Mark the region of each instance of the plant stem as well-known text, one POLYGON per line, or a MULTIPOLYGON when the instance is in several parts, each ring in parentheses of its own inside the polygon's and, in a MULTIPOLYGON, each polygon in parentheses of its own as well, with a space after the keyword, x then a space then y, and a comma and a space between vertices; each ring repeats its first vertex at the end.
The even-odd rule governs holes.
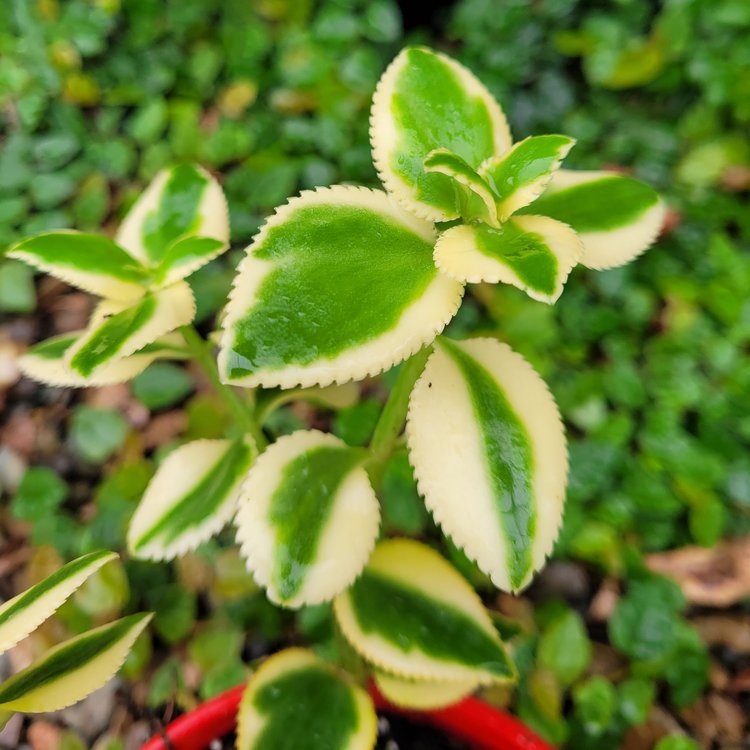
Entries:
POLYGON ((229 412, 243 431, 250 434, 253 438, 259 451, 263 450, 268 444, 267 440, 256 420, 250 405, 243 399, 229 386, 222 382, 214 357, 210 343, 204 340, 191 324, 180 329, 191 353, 199 364, 219 395, 228 407, 229 412))
POLYGON ((370 456, 366 466, 373 488, 377 491, 382 483, 385 467, 394 450, 406 418, 410 393, 416 381, 419 377, 432 350, 431 345, 422 349, 403 364, 377 423, 369 446, 370 456))

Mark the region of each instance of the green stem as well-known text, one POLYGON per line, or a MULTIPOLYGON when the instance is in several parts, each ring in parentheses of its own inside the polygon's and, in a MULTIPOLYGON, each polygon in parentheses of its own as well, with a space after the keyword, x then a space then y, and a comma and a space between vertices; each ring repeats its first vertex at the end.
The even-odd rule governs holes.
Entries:
POLYGON ((377 423, 369 446, 370 456, 366 467, 372 484, 375 490, 379 490, 382 483, 385 467, 393 452, 403 428, 408 408, 409 397, 415 383, 424 369, 425 364, 433 348, 429 346, 422 349, 403 364, 377 423))
POLYGON ((217 393, 223 400, 227 406, 230 414, 245 433, 249 433, 253 438, 259 451, 263 450, 267 445, 267 440, 259 426, 248 402, 243 399, 229 386, 222 382, 214 357, 210 343, 204 340, 191 324, 180 329, 191 353, 195 358, 214 387, 217 393))

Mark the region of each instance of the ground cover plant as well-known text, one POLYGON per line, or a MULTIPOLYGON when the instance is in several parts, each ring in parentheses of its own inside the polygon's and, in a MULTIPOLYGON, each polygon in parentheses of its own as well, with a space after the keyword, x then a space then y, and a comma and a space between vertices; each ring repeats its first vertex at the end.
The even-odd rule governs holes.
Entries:
MULTIPOLYGON (((493 689, 488 696, 501 703, 513 700, 517 712, 554 742, 568 741, 571 746, 613 746, 631 725, 643 724, 654 700, 659 711, 674 715, 693 733, 707 715, 720 715, 724 722, 713 734, 742 731, 731 724, 733 695, 714 683, 706 690, 708 654, 697 630, 684 619, 685 600, 676 587, 652 574, 644 564, 642 553, 683 546, 691 540, 711 545, 728 527, 741 536, 748 517, 743 505, 743 400, 741 348, 745 337, 740 300, 744 271, 735 246, 746 242, 746 223, 733 192, 741 188, 743 154, 730 133, 742 123, 741 95, 729 85, 695 113, 692 134, 668 137, 670 110, 680 111, 710 79, 691 70, 685 80, 674 74, 682 64, 680 49, 668 50, 650 74, 670 96, 642 93, 637 108, 610 89, 644 83, 610 81, 602 71, 614 62, 596 50, 600 33, 602 49, 622 49, 606 36, 605 24, 582 5, 572 10, 548 5, 532 14, 520 6, 499 20, 482 3, 463 3, 440 33, 461 40, 460 53, 501 99, 517 133, 570 132, 579 140, 566 162, 583 169, 600 169, 605 162, 637 166, 640 176, 668 188, 669 201, 683 212, 683 225, 630 269, 589 276, 576 271, 555 308, 524 299, 520 292, 501 287, 473 286, 448 332, 451 340, 498 335, 526 355, 549 380, 571 434, 572 476, 565 522, 555 556, 586 562, 567 568, 567 586, 586 585, 588 592, 563 587, 544 595, 544 577, 520 603, 536 601, 536 611, 513 608, 515 599, 495 599, 488 581, 456 548, 442 547, 490 603, 490 611, 503 611, 502 632, 510 642, 521 682, 515 692, 493 689), (621 660, 601 680, 603 629, 590 602, 593 586, 610 596, 608 639, 621 660), (553 45, 514 46, 513 63, 488 53, 495 37, 551 38, 553 31, 562 37, 553 45), (589 108, 578 105, 584 90, 560 51, 586 58, 585 74, 593 88, 589 108), (713 168, 721 147, 728 167, 710 176, 701 169, 701 158, 713 168), (576 655, 572 666, 559 663, 561 641, 576 655), (642 632, 657 620, 658 644, 643 639, 642 632), (670 180, 678 151, 687 155, 678 167, 685 180, 670 180), (540 50, 538 68, 528 67, 529 51, 540 50), (705 186, 730 179, 721 190, 705 193, 705 186), (698 292, 704 285, 718 292, 703 299, 698 292), (639 139, 650 129, 659 137, 639 139), (728 127, 728 137, 715 135, 728 127), (579 47, 572 43, 577 28, 579 47)), ((304 187, 335 182, 338 172, 348 179, 374 185, 375 175, 367 164, 365 118, 350 117, 352 111, 366 112, 367 100, 388 58, 397 52, 399 30, 385 4, 365 8, 357 28, 346 33, 349 10, 333 4, 317 10, 300 26, 292 16, 272 22, 254 14, 247 27, 267 30, 269 43, 258 45, 259 60, 276 54, 290 66, 257 73, 261 89, 278 95, 273 116, 220 111, 218 121, 185 123, 183 134, 193 132, 193 143, 180 154, 179 138, 153 141, 165 158, 144 169, 147 180, 176 155, 216 167, 222 160, 211 153, 204 132, 260 132, 252 154, 229 157, 224 185, 229 199, 233 240, 241 247, 267 212, 293 192, 298 178, 304 187), (283 83, 304 51, 309 79, 292 79, 298 112, 285 110, 283 83), (289 129, 281 146, 270 137, 280 112, 289 129), (359 86, 350 75, 354 62, 339 69, 331 61, 338 58, 359 60, 359 86), (364 36, 372 52, 367 64, 354 41, 364 36), (316 80, 309 64, 317 49, 321 66, 316 80), (326 130, 337 131, 328 148, 322 148, 326 130), (259 183, 258 196, 244 194, 259 183), (352 143, 350 156, 341 144, 352 143)), ((244 678, 243 655, 277 650, 292 622, 264 603, 226 534, 193 554, 183 555, 174 568, 126 559, 127 577, 115 564, 99 586, 108 592, 109 609, 77 595, 58 618, 73 632, 123 608, 154 607, 156 642, 188 643, 187 653, 166 659, 152 683, 151 703, 156 707, 171 694, 188 707, 192 688, 207 695, 244 678), (215 660, 212 643, 236 644, 215 660)), ((38 544, 50 543, 64 559, 101 546, 123 548, 128 522, 154 471, 149 451, 174 439, 161 439, 144 450, 117 412, 106 408, 126 403, 91 399, 75 408, 69 436, 74 465, 62 474, 73 479, 72 487, 44 468, 29 470, 11 504, 13 539, 23 538, 23 519, 48 511, 32 531, 38 544), (86 467, 108 460, 109 473, 86 514, 87 487, 96 471, 86 467)), ((381 397, 399 383, 369 384, 359 403, 348 388, 313 394, 322 408, 285 403, 285 392, 271 392, 254 406, 264 417, 265 435, 273 438, 302 427, 330 428, 351 447, 368 443, 381 409, 381 397)), ((143 415, 144 404, 157 413, 189 399, 188 417, 171 436, 214 441, 212 447, 245 455, 225 417, 228 412, 203 387, 196 371, 155 360, 133 385, 143 415), (203 392, 191 397, 196 381, 203 392)), ((419 504, 404 445, 397 441, 384 452, 381 489, 385 530, 435 541, 441 538, 419 504)), ((451 185, 469 227, 490 227, 480 231, 491 238, 495 229, 480 175, 444 151, 431 156, 429 175, 451 185)), ((137 113, 129 103, 98 105, 66 105, 63 131, 83 109, 95 123, 108 111, 112 130, 102 134, 101 143, 120 142, 121 153, 139 143, 127 125, 137 113), (119 141, 107 136, 123 132, 119 141)), ((222 306, 232 274, 218 260, 190 278, 201 317, 222 306)), ((292 638, 315 642, 328 656, 336 648, 329 607, 318 605, 301 609, 292 638)), ((96 229, 99 219, 80 222, 64 216, 72 204, 64 197, 16 236, 62 225, 96 229)), ((742 15, 728 4, 706 48, 726 46, 743 24, 742 15)), ((14 259, 3 264, 8 289, 27 291, 21 302, 29 305, 28 271, 14 259)), ((101 35, 134 34, 133 17, 100 15, 101 35), (116 19, 121 26, 106 28, 105 18, 116 19)), ((645 11, 622 11, 621 28, 645 29, 653 21, 645 11)), ((164 37, 164 49, 196 44, 201 40, 199 31, 164 37)), ((198 101, 189 80, 156 83, 192 102, 198 101)), ((159 133, 181 121, 184 101, 169 102, 159 133)), ((84 172, 78 145, 54 173, 71 164, 74 184, 84 172)), ((190 444, 169 453, 161 447, 156 456, 161 476, 190 444)), ((683 38, 705 23, 699 3, 694 5, 683 38)), ((519 281, 518 275, 496 265, 490 267, 490 281, 519 281)), ((121 68, 109 72, 104 64, 94 68, 102 93, 121 68)), ((58 121, 53 118, 35 123, 15 120, 17 136, 58 121)), ((719 662, 729 677, 742 674, 741 656, 719 662)), ((66 21, 65 14, 40 25, 49 34, 66 21)), ((676 21, 666 10, 654 23, 657 31, 676 21)), ((214 72, 214 80, 225 82, 232 75, 229 63, 214 72)), ((141 639, 135 651, 143 664, 150 640, 141 639)), ((23 90, 25 83, 16 76, 17 96, 45 93, 23 90)), ((442 526, 465 547, 449 518, 442 526)), ((652 47, 657 48, 669 34, 653 32, 652 47)), ((174 356, 184 344, 160 342, 174 356)), ((106 174, 104 182, 116 189, 121 178, 106 174)), ((443 244, 443 266, 455 259, 443 244)), ((40 554, 39 568, 58 564, 40 554)), ((536 296, 556 296, 557 288, 549 287, 536 296)), ((7 412, 22 424, 23 409, 7 412)), ((486 261, 478 250, 465 261, 486 261)), ((12 109, 16 115, 28 112, 28 105, 12 109)), ((140 665, 135 657, 129 669, 137 674, 140 665)), ((163 355, 165 349, 147 354, 154 360, 163 355)), ((735 580, 734 600, 743 595, 735 580)), ((214 143, 226 144, 232 139, 215 137, 214 143)), ((129 418, 141 419, 131 404, 129 418)), ((465 274, 478 277, 475 264, 465 274)), ((62 79, 78 75, 63 69, 62 79)), ((706 622, 697 621, 705 638, 706 622)), ((155 32, 144 26, 144 39, 155 32)), ((113 165, 111 156, 98 164, 113 165)), ((660 733, 676 731, 667 724, 660 733)), ((684 590, 692 599, 696 588, 684 590)))

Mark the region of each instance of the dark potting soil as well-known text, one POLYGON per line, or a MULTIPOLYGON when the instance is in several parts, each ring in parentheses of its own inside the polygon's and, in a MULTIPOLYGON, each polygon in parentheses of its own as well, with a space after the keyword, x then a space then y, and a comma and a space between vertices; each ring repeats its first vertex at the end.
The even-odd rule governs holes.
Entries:
MULTIPOLYGON (((441 731, 428 726, 397 715, 386 714, 378 716, 378 739, 375 750, 473 750, 468 744, 449 738, 441 731)), ((212 745, 208 750, 234 750, 236 738, 234 734, 212 745)), ((326 750, 323 748, 312 748, 308 750, 326 750)))
POLYGON ((443 732, 425 724, 421 724, 397 715, 387 714, 379 716, 378 728, 379 732, 376 750, 472 750, 468 744, 448 737, 443 732))

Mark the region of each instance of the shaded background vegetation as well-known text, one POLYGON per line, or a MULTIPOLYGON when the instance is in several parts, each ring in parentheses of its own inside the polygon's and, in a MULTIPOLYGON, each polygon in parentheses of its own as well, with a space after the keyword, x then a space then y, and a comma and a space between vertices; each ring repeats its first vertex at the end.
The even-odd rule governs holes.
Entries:
MULTIPOLYGON (((436 45, 467 63, 503 103, 516 137, 560 131, 579 139, 566 164, 576 168, 622 167, 660 188, 670 205, 670 233, 633 265, 599 274, 576 269, 556 307, 535 303, 513 288, 474 286, 450 334, 496 334, 530 359, 550 383, 568 425, 572 469, 565 520, 553 563, 523 598, 500 597, 458 552, 441 540, 417 498, 406 457, 398 454, 389 468, 384 494, 385 532, 434 538, 480 589, 513 643, 522 678, 518 690, 487 694, 488 699, 510 707, 551 741, 575 748, 649 748, 660 735, 682 728, 706 746, 746 747, 750 648, 739 632, 748 626, 747 536, 750 532, 750 195, 750 4, 745 0, 534 0, 465 0, 439 4, 429 18, 407 2, 405 16, 393 0, 172 0, 14 0, 0 17, 0 250, 22 236, 52 228, 111 229, 155 172, 178 159, 198 160, 221 176, 230 203, 234 252, 191 277, 206 331, 223 303, 240 253, 270 210, 300 189, 344 181, 376 185, 367 136, 369 100, 380 73, 405 41, 436 45), (723 544, 696 575, 697 545, 708 548, 723 544), (653 574, 655 567, 673 572, 681 585, 653 574)), ((178 441, 222 435, 227 417, 194 370, 158 362, 128 386, 78 394, 19 381, 13 359, 38 338, 82 326, 90 300, 0 254, 0 488, 6 493, 0 511, 0 594, 7 596, 76 554, 100 547, 121 549, 128 519, 158 460, 178 441)), ((170 566, 126 560, 101 571, 30 645, 31 650, 138 605, 157 610, 153 635, 141 640, 124 673, 137 684, 126 699, 128 718, 101 747, 117 747, 130 723, 164 719, 172 701, 183 709, 245 678, 246 661, 293 640, 313 641, 324 651, 337 647, 327 606, 304 609, 296 618, 272 608, 253 584, 227 534, 170 566)), ((329 427, 354 445, 369 440, 385 383, 366 383, 360 404, 334 413, 298 404, 275 412, 266 427, 275 436, 309 424, 329 427)))

